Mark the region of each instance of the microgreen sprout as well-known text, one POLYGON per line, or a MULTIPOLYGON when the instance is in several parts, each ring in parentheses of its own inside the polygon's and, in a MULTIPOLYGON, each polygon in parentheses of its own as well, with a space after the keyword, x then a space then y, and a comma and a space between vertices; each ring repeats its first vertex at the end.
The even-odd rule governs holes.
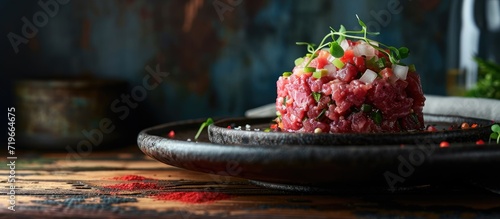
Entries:
POLYGON ((489 135, 491 139, 495 139, 497 140, 497 144, 500 144, 500 126, 499 124, 495 124, 491 126, 491 129, 493 133, 489 135))
POLYGON ((208 118, 205 122, 202 123, 197 133, 194 138, 195 140, 196 141, 203 130, 204 128, 209 126, 209 125, 214 123, 214 122, 212 118, 208 118))
POLYGON ((362 40, 364 41, 375 49, 385 54, 389 57, 389 61, 394 64, 399 63, 401 59, 407 58, 409 54, 409 49, 405 47, 396 48, 396 47, 386 45, 368 38, 368 35, 374 36, 379 34, 379 32, 368 32, 366 24, 356 15, 358 22, 362 29, 356 31, 348 30, 347 31, 343 25, 341 25, 338 31, 331 27, 330 28, 330 32, 323 38, 321 42, 316 48, 314 44, 303 42, 297 42, 296 45, 303 45, 307 46, 308 55, 312 53, 312 57, 308 61, 304 67, 308 67, 317 52, 322 49, 328 47, 331 55, 337 58, 341 58, 344 54, 344 50, 340 45, 342 41, 348 38, 351 39, 362 40), (327 42, 327 41, 329 37, 333 41, 327 42))

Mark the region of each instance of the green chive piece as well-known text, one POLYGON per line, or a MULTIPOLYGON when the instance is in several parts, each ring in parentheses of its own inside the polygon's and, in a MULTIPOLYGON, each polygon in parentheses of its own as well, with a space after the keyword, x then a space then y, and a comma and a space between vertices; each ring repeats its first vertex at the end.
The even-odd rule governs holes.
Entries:
POLYGON ((339 69, 341 69, 346 65, 339 59, 334 59, 332 63, 339 69))
POLYGON ((319 78, 326 76, 328 73, 329 72, 325 69, 321 69, 318 71, 313 72, 313 75, 312 76, 317 79, 321 79, 319 78))
POLYGON ((372 106, 368 104, 362 104, 360 109, 362 110, 360 111, 367 113, 371 111, 372 110, 372 106))
POLYGON ((305 55, 307 56, 305 57, 311 58, 311 60, 317 57, 319 55, 315 54, 314 55, 310 53, 309 53, 305 55))
POLYGON ((285 72, 281 75, 284 77, 288 77, 292 75, 292 72, 285 72))
POLYGON ((311 73, 316 71, 316 68, 312 67, 304 67, 303 71, 304 69, 304 72, 309 73, 307 72, 311 72, 311 73))
POLYGON ((297 58, 294 63, 295 63, 295 66, 298 66, 303 63, 304 59, 305 58, 299 57, 301 58, 297 58))

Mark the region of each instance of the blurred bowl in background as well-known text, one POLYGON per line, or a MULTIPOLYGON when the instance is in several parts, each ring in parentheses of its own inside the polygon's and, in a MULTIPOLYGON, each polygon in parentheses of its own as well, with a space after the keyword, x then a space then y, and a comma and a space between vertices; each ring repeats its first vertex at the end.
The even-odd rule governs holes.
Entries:
POLYGON ((14 86, 15 93, 17 124, 17 138, 21 148, 33 148, 77 150, 84 152, 88 152, 98 148, 104 148, 114 145, 118 145, 126 134, 126 125, 111 111, 111 103, 127 90, 127 82, 116 80, 95 79, 55 78, 53 79, 38 79, 17 81, 14 86))

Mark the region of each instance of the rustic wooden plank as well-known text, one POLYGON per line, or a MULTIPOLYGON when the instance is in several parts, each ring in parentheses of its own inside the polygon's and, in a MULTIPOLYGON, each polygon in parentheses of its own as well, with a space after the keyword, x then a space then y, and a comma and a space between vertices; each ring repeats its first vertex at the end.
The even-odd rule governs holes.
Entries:
MULTIPOLYGON (((96 152, 80 160, 67 159, 67 153, 33 154, 23 160, 20 156, 17 168, 16 183, 17 216, 44 218, 82 218, 86 217, 101 218, 184 218, 295 218, 366 217, 370 218, 403 216, 414 217, 471 217, 500 216, 500 197, 485 192, 431 193, 332 195, 305 195, 285 193, 281 191, 265 189, 254 185, 245 180, 232 177, 225 177, 189 171, 163 164, 145 156, 133 149, 132 152, 96 152), (232 198, 208 203, 186 203, 178 201, 156 200, 153 195, 162 192, 182 192, 185 191, 212 191, 230 194, 232 198), (151 179, 143 181, 161 185, 161 189, 149 189, 129 191, 120 191, 107 188, 107 186, 133 182, 114 178, 126 175, 140 175, 151 179)), ((13 213, 8 211, 6 202, 0 202, 0 217, 11 218, 13 213)), ((3 179, 0 183, 0 193, 4 194, 9 191, 7 181, 3 179)), ((7 180, 7 173, 1 172, 1 176, 7 180)))
MULTIPOLYGON (((481 212, 474 209, 445 207, 439 208, 432 204, 427 206, 423 206, 405 203, 393 203, 392 206, 379 203, 371 203, 359 198, 348 198, 325 196, 313 197, 308 197, 315 200, 311 202, 301 203, 291 202, 290 200, 303 199, 307 196, 239 196, 229 200, 225 200, 212 203, 194 204, 188 204, 176 201, 158 201, 147 197, 137 198, 137 202, 127 202, 114 204, 106 207, 116 210, 116 214, 121 215, 129 213, 128 210, 146 215, 163 216, 179 216, 183 218, 214 217, 228 217, 245 218, 249 215, 271 218, 274 216, 285 218, 290 217, 295 218, 299 217, 312 218, 324 218, 333 216, 342 218, 360 216, 370 217, 379 216, 392 217, 396 215, 402 217, 406 216, 411 217, 424 217, 437 218, 443 215, 457 215, 457 212, 453 213, 453 209, 461 209, 457 216, 462 216, 467 215, 473 217, 481 216, 481 212)), ((94 203, 97 207, 101 201, 99 196, 85 198, 85 203, 68 206, 46 204, 40 203, 50 211, 63 211, 65 215, 70 215, 75 214, 81 216, 89 216, 96 213, 103 215, 110 215, 110 211, 97 211, 95 208, 85 212, 81 212, 82 206, 90 206, 94 203)), ((68 197, 51 197, 47 199, 52 202, 67 203, 68 197)), ((125 199, 130 196, 119 196, 125 199)), ((39 203, 45 200, 38 198, 39 203)), ((23 211, 31 209, 26 207, 23 211)))

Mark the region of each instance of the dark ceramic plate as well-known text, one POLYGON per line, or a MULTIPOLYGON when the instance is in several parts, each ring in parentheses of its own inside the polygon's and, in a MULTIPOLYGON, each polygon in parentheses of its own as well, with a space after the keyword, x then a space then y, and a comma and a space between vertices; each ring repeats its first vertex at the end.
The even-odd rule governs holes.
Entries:
MULTIPOLYGON (((205 130, 198 142, 189 141, 195 134, 203 120, 196 120, 164 124, 144 130, 138 135, 138 145, 145 154, 163 163, 199 172, 233 176, 248 179, 258 184, 272 188, 290 189, 304 191, 313 188, 318 189, 339 188, 336 186, 345 186, 363 188, 376 186, 388 190, 437 182, 444 182, 460 180, 483 179, 495 178, 500 169, 500 145, 488 144, 478 146, 473 143, 452 143, 450 147, 442 148, 437 144, 425 139, 414 139, 418 144, 401 146, 400 144, 394 145, 342 145, 336 146, 314 145, 301 146, 297 145, 272 145, 268 144, 258 145, 229 145, 210 143, 205 130), (171 130, 175 131, 175 137, 171 139, 166 136, 171 130)), ((448 123, 451 117, 435 117, 445 119, 444 123, 448 123)), ((262 121, 249 119, 244 121, 250 123, 262 121)))
POLYGON ((227 119, 218 121, 209 127, 209 138, 212 143, 227 145, 324 145, 328 146, 337 145, 384 145, 417 144, 425 142, 441 143, 441 141, 456 142, 474 142, 480 139, 487 140, 491 132, 490 127, 493 121, 462 117, 425 114, 424 117, 426 124, 435 126, 440 131, 434 132, 428 132, 420 131, 400 133, 372 133, 368 134, 346 133, 337 133, 333 134, 325 133, 318 134, 310 133, 263 132, 263 130, 269 127, 273 118, 250 119, 246 118, 227 119), (471 124, 478 124, 480 127, 472 129, 461 129, 460 127, 463 122, 471 124), (241 130, 234 128, 239 126, 241 130), (229 130, 228 126, 232 126, 229 130))

